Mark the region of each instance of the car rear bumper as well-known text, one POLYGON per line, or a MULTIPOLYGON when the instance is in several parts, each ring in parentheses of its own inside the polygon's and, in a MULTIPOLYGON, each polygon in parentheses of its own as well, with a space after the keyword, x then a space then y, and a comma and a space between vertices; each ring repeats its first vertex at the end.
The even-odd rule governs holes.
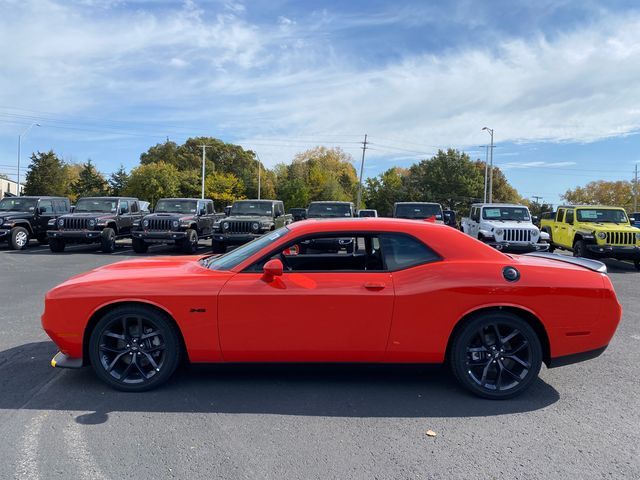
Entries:
POLYGON ((164 243, 177 241, 185 239, 187 236, 186 232, 180 231, 134 231, 131 238, 144 240, 145 242, 152 243, 164 243))
POLYGON ((102 230, 71 230, 65 231, 55 230, 51 231, 47 231, 47 236, 50 238, 63 240, 68 243, 87 243, 96 242, 101 240, 102 230))
POLYGON ((487 244, 498 250, 505 252, 516 253, 545 252, 549 249, 549 243, 532 243, 522 244, 507 242, 501 242, 491 241, 487 243, 487 244))
POLYGON ((83 367, 83 360, 80 358, 76 358, 70 357, 59 351, 51 360, 51 366, 55 368, 68 368, 75 369, 83 367))
POLYGON ((605 258, 628 259, 637 260, 635 259, 640 259, 640 247, 636 246, 614 246, 591 244, 587 244, 587 249, 590 253, 596 256, 605 258))

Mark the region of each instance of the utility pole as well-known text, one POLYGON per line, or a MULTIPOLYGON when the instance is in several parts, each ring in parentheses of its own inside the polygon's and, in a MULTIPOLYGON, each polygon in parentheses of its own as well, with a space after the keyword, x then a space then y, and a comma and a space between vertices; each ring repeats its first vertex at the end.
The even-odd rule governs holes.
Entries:
POLYGON ((17 196, 21 196, 20 181, 20 172, 21 150, 21 141, 34 126, 40 127, 40 124, 34 122, 25 129, 22 134, 21 133, 18 137, 17 161, 17 196))
POLYGON ((261 161, 259 156, 256 152, 256 155, 258 163, 258 188, 257 199, 260 200, 261 198, 261 161))
POLYGON ((480 148, 485 148, 485 162, 484 183, 484 190, 483 203, 487 203, 488 178, 488 164, 489 150, 489 146, 487 145, 481 145, 480 148))
POLYGON ((536 203, 540 203, 540 200, 544 197, 538 196, 532 196, 530 197, 534 199, 536 203))
POLYGON ((489 132, 491 138, 490 147, 490 164, 489 169, 490 167, 489 180, 489 203, 492 203, 493 197, 492 192, 493 194, 493 159, 494 137, 494 130, 487 127, 483 127, 483 129, 489 132))
POLYGON ((356 210, 360 209, 361 196, 362 190, 362 185, 363 171, 365 160, 365 153, 367 149, 367 134, 365 134, 363 143, 362 152, 362 157, 360 170, 358 190, 357 193, 356 210))
POLYGON ((633 195, 634 201, 633 199, 634 207, 634 213, 638 211, 638 163, 635 164, 634 186, 634 197, 633 195))
POLYGON ((205 183, 205 166, 206 148, 211 146, 207 145, 203 145, 205 144, 199 146, 202 148, 202 172, 201 193, 201 198, 204 199, 205 183))

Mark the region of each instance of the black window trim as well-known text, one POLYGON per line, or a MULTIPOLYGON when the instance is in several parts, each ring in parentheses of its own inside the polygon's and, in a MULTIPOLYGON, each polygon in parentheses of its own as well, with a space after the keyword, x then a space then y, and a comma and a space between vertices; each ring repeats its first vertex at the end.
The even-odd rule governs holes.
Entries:
MULTIPOLYGON (((383 270, 300 270, 293 272, 287 271, 283 271, 283 273, 394 273, 429 264, 443 261, 444 257, 431 247, 413 235, 404 232, 390 231, 367 231, 326 232, 329 234, 319 238, 343 238, 363 236, 398 235, 408 237, 418 242, 434 253, 436 257, 432 260, 425 261, 402 268, 393 270, 388 269, 383 247, 381 242, 383 270)), ((261 270, 249 270, 255 265, 267 259, 297 243, 306 239, 314 237, 323 233, 312 233, 295 238, 281 246, 270 250, 269 253, 264 255, 239 272, 240 273, 261 273, 261 270)))

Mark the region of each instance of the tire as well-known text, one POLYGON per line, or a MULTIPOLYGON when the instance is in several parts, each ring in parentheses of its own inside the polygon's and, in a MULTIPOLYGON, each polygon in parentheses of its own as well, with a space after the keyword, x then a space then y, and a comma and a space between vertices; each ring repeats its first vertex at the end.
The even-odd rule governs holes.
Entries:
POLYGON ((189 254, 193 254, 197 252, 198 246, 198 236, 196 230, 192 229, 188 229, 186 232, 186 237, 181 243, 181 249, 183 253, 189 254))
POLYGON ((48 236, 46 234, 42 234, 37 237, 38 244, 41 245, 47 245, 49 242, 48 236))
POLYGON ((66 244, 63 239, 53 238, 49 240, 49 245, 51 252, 58 253, 62 252, 65 250, 66 244))
POLYGON ((578 257, 589 258, 589 254, 587 249, 586 247, 586 243, 582 240, 578 240, 574 243, 573 248, 573 255, 574 257, 578 257))
POLYGON ((634 262, 634 266, 636 269, 636 270, 640 271, 640 259, 635 259, 634 262))
POLYGON ((10 248, 14 250, 24 250, 28 247, 29 243, 29 232, 25 228, 21 227, 15 227, 11 229, 9 243, 10 248))
POLYGON ((133 238, 132 241, 132 247, 135 253, 146 253, 148 250, 149 246, 144 240, 137 238, 133 238))
POLYGON ((212 239, 212 249, 213 253, 225 253, 226 251, 226 247, 224 243, 219 242, 214 239, 212 239))
POLYGON ((111 228, 105 228, 101 234, 101 248, 102 252, 107 253, 112 253, 115 251, 116 243, 116 238, 115 231, 111 228))
POLYGON ((553 243, 551 242, 549 242, 549 246, 548 251, 549 253, 553 253, 556 249, 553 243))
POLYGON ((511 313, 498 311, 479 315, 466 322, 456 333, 450 348, 449 362, 456 378, 461 385, 476 395, 485 398, 498 400, 511 398, 524 392, 537 378, 542 362, 542 348, 539 338, 531 326, 521 318, 511 313))
POLYGON ((138 392, 145 391, 158 387, 169 379, 179 365, 182 355, 182 349, 178 331, 169 318, 157 311, 146 306, 129 305, 115 308, 99 320, 91 333, 88 350, 92 367, 98 378, 113 388, 124 392, 138 392))

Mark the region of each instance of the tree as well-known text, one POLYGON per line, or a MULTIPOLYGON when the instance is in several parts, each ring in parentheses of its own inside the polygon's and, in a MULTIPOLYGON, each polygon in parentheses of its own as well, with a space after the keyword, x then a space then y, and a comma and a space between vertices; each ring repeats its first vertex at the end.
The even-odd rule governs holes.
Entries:
MULTIPOLYGON (((493 202, 514 203, 522 203, 523 199, 519 194, 516 189, 509 184, 504 173, 499 168, 494 166, 493 169, 493 177, 492 200, 493 202)), ((479 161, 475 162, 477 170, 484 176, 485 166, 485 162, 479 161)))
POLYGON ((32 154, 30 158, 31 162, 29 166, 24 187, 24 195, 58 195, 63 196, 68 193, 67 174, 67 170, 64 162, 51 150, 48 152, 39 152, 32 154))
POLYGON ((569 189, 560 197, 570 204, 584 204, 593 205, 597 204, 623 207, 630 211, 632 209, 633 185, 632 181, 608 181, 601 180, 590 182, 583 187, 577 187, 573 190, 569 189))
POLYGON ((393 213, 393 206, 395 202, 408 201, 406 184, 408 178, 409 170, 398 167, 393 167, 374 178, 367 178, 364 193, 365 202, 368 208, 376 209, 380 215, 389 216, 393 213))
POLYGON ((179 196, 180 176, 177 168, 173 165, 162 162, 141 165, 133 169, 131 172, 126 190, 127 194, 150 202, 153 206, 159 198, 175 197, 179 196))
POLYGON ((90 158, 85 164, 83 164, 77 180, 71 184, 71 192, 77 197, 97 196, 108 195, 108 186, 107 182, 101 173, 97 171, 90 158))
POLYGON ((540 202, 525 200, 522 202, 529 207, 530 212, 532 216, 537 216, 539 217, 542 213, 554 211, 552 205, 545 202, 540 202))
POLYGON ((111 193, 111 195, 116 196, 121 196, 126 189, 129 180, 129 176, 126 171, 123 165, 121 164, 119 169, 115 172, 112 173, 108 181, 111 193))
POLYGON ((235 200, 245 198, 242 193, 245 189, 241 180, 231 173, 213 172, 206 177, 205 182, 205 197, 213 200, 215 205, 218 210, 222 210, 227 205, 231 204, 235 200))

